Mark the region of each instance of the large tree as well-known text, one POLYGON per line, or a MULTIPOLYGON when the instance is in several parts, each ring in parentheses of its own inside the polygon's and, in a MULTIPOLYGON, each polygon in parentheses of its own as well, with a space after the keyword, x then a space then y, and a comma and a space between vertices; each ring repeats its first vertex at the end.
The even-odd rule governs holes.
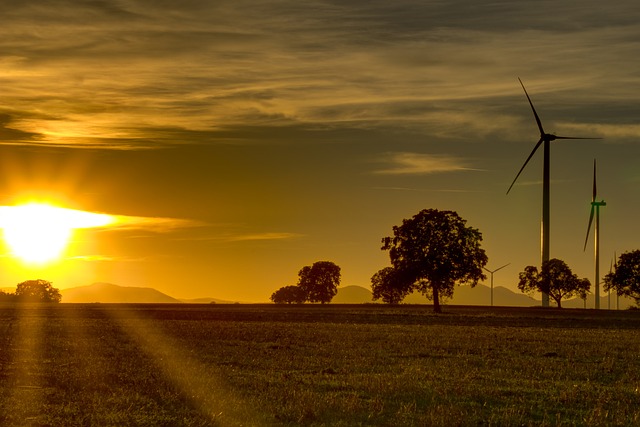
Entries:
POLYGON ((518 287, 523 293, 532 294, 538 292, 542 292, 546 282, 548 286, 548 295, 556 302, 558 307, 561 308, 561 300, 573 297, 578 297, 585 299, 591 285, 588 279, 580 279, 577 275, 573 273, 569 267, 564 261, 555 258, 545 262, 542 266, 540 273, 536 266, 527 266, 524 271, 519 274, 519 280, 518 287))
POLYGON ((474 286, 481 280, 485 279, 483 268, 488 261, 485 252, 480 246, 482 236, 478 229, 465 226, 466 222, 456 212, 425 209, 410 219, 404 219, 402 225, 393 227, 393 237, 384 237, 382 250, 388 250, 394 274, 391 283, 395 283, 399 288, 418 291, 433 301, 434 311, 440 313, 440 296, 451 296, 455 285, 466 284, 474 286))
POLYGON ((319 261, 310 266, 305 266, 299 272, 299 278, 298 285, 305 293, 307 300, 312 302, 329 303, 337 293, 337 288, 340 283, 341 275, 341 268, 334 263, 329 261, 319 261))
POLYGON ((61 296, 60 291, 52 286, 51 282, 40 279, 35 280, 29 280, 18 284, 16 289, 15 296, 19 301, 42 302, 50 302, 59 303, 61 300, 61 296))
POLYGON ((618 295, 627 296, 636 299, 636 304, 640 304, 640 250, 635 250, 630 252, 626 252, 621 255, 617 261, 614 270, 605 276, 604 281, 604 291, 607 292, 613 289, 618 295))

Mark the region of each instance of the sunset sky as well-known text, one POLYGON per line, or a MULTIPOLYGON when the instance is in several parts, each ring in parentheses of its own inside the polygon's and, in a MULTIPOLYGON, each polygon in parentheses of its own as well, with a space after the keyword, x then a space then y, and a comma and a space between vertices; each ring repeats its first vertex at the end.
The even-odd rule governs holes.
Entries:
POLYGON ((542 152, 537 152, 508 196, 508 187, 540 136, 518 78, 524 83, 547 131, 561 135, 599 137, 603 140, 553 141, 551 156, 551 257, 564 259, 574 272, 593 281, 593 233, 586 253, 583 248, 590 209, 593 159, 598 160, 598 194, 608 204, 601 209, 601 272, 607 273, 613 254, 640 248, 640 25, 636 1, 347 1, 235 1, 28 0, 1 5, 0 52, 0 205, 10 206, 26 200, 46 200, 68 208, 122 216, 117 226, 77 230, 63 260, 42 267, 23 265, 0 245, 0 286, 7 287, 28 279, 45 278, 61 289, 104 281, 124 286, 150 286, 177 298, 211 297, 251 302, 265 301, 280 286, 295 284, 299 269, 320 260, 333 261, 342 268, 342 284, 369 287, 372 274, 389 264, 388 254, 380 250, 382 238, 391 234, 391 228, 425 208, 454 210, 482 233, 491 269, 512 263, 494 276, 495 283, 516 290, 518 272, 540 262, 542 152))

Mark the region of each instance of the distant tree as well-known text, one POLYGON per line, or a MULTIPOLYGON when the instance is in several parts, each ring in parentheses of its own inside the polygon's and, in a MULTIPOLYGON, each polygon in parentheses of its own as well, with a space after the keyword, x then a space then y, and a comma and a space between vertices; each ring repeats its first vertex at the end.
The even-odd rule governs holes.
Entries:
POLYGON ((35 280, 30 280, 18 284, 15 293, 16 297, 19 301, 40 302, 48 302, 59 303, 62 297, 61 296, 60 291, 52 286, 51 282, 40 279, 35 280))
POLYGON ((377 272, 371 279, 372 285, 372 299, 375 301, 381 299, 384 303, 391 304, 399 304, 411 291, 411 283, 403 280, 393 267, 385 267, 377 272))
POLYGON ((466 222, 456 212, 425 209, 410 219, 404 219, 402 225, 393 227, 394 237, 384 237, 382 250, 388 250, 393 270, 393 280, 387 280, 387 284, 393 283, 397 286, 400 295, 406 295, 406 289, 419 291, 433 302, 435 313, 441 312, 440 297, 451 297, 455 284, 469 284, 473 287, 486 278, 482 271, 488 260, 484 250, 479 246, 483 236, 477 229, 465 226, 466 222))
POLYGON ((305 302, 307 298, 307 295, 301 287, 294 285, 286 286, 279 289, 272 294, 270 298, 273 303, 280 304, 290 304, 294 303, 301 304, 305 302))
POLYGON ((340 283, 341 275, 341 268, 334 263, 329 261, 319 261, 310 266, 303 267, 299 272, 299 278, 298 285, 304 292, 308 301, 312 302, 329 303, 337 293, 337 288, 340 283))
POLYGON ((0 291, 0 302, 10 302, 15 301, 16 296, 14 295, 16 294, 9 293, 2 291, 0 291))
POLYGON ((626 252, 621 255, 617 261, 614 270, 606 275, 604 279, 604 288, 605 292, 613 290, 619 295, 631 297, 635 299, 637 305, 640 305, 640 250, 635 250, 630 252, 626 252))
POLYGON ((590 289, 591 285, 588 279, 579 279, 577 275, 572 273, 571 268, 563 261, 555 258, 545 262, 542 266, 540 273, 536 266, 527 266, 524 271, 519 274, 519 280, 518 287, 523 293, 530 294, 542 291, 544 283, 548 283, 548 295, 556 302, 558 307, 561 308, 561 300, 573 297, 585 299, 590 289))

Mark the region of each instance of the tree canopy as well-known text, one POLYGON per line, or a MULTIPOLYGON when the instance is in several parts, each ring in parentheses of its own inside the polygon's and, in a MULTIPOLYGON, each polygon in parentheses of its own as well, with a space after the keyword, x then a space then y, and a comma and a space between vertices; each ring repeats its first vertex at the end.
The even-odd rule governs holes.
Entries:
POLYGON ((637 304, 640 304, 640 250, 635 250, 630 252, 626 252, 621 255, 617 261, 614 270, 606 275, 604 279, 604 288, 605 292, 613 290, 619 295, 634 298, 637 304))
POLYGON ((19 283, 16 288, 15 295, 18 301, 33 302, 48 302, 59 303, 62 298, 59 290, 53 287, 51 282, 40 279, 35 280, 30 280, 19 283))
POLYGON ((440 312, 440 296, 451 296, 455 285, 466 284, 474 286, 481 280, 485 279, 483 268, 488 260, 485 252, 481 247, 482 236, 479 230, 465 226, 466 222, 455 211, 442 211, 435 209, 424 209, 410 219, 404 219, 402 225, 393 227, 393 236, 382 238, 382 250, 388 250, 393 271, 380 271, 371 279, 374 290, 374 300, 376 295, 391 302, 401 299, 414 290, 420 292, 433 302, 435 312, 440 312))
POLYGON ((270 298, 273 303, 280 304, 290 304, 294 303, 301 304, 305 302, 307 298, 307 296, 302 288, 298 286, 294 285, 286 286, 279 289, 272 294, 270 298))
POLYGON ((524 271, 519 274, 519 279, 518 288, 524 293, 531 294, 543 291, 543 287, 547 282, 548 286, 547 293, 554 300, 559 308, 561 308, 561 300, 573 297, 578 297, 585 299, 591 285, 588 279, 580 279, 577 275, 573 273, 569 267, 564 261, 554 258, 543 263, 540 273, 536 266, 527 266, 524 271))
POLYGON ((339 266, 332 262, 328 261, 319 261, 310 266, 306 266, 301 269, 298 274, 299 278, 298 285, 304 292, 308 301, 312 302, 329 303, 337 293, 337 288, 340 283, 341 275, 341 270, 339 266))
POLYGON ((375 273, 371 279, 372 285, 372 298, 374 301, 380 299, 384 302, 390 304, 399 304, 411 291, 410 283, 403 281, 401 276, 396 271, 393 267, 386 267, 375 273))

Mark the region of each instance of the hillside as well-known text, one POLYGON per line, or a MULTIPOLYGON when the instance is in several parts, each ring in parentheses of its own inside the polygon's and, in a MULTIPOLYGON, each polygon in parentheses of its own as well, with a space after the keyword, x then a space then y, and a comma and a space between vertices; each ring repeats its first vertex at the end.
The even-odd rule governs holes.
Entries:
MULTIPOLYGON (((480 284, 473 288, 469 286, 456 286, 453 299, 444 302, 445 304, 454 305, 491 305, 491 291, 490 287, 480 284)), ((494 288, 494 305, 499 306, 527 307, 540 305, 540 302, 523 294, 516 293, 502 286, 498 286, 494 288)), ((347 286, 339 288, 337 294, 332 301, 332 303, 348 303, 355 304, 372 302, 372 294, 370 290, 360 286, 347 286)), ((423 295, 414 293, 406 297, 403 302, 409 304, 431 304, 423 295)))
POLYGON ((62 299, 62 303, 91 303, 95 302, 106 303, 180 303, 180 301, 152 288, 134 287, 125 287, 107 283, 96 283, 91 285, 65 289, 61 289, 62 299))
POLYGON ((331 302, 334 303, 345 304, 354 304, 369 303, 373 302, 372 299, 372 295, 371 291, 365 288, 360 286, 351 285, 338 288, 338 292, 331 302))

